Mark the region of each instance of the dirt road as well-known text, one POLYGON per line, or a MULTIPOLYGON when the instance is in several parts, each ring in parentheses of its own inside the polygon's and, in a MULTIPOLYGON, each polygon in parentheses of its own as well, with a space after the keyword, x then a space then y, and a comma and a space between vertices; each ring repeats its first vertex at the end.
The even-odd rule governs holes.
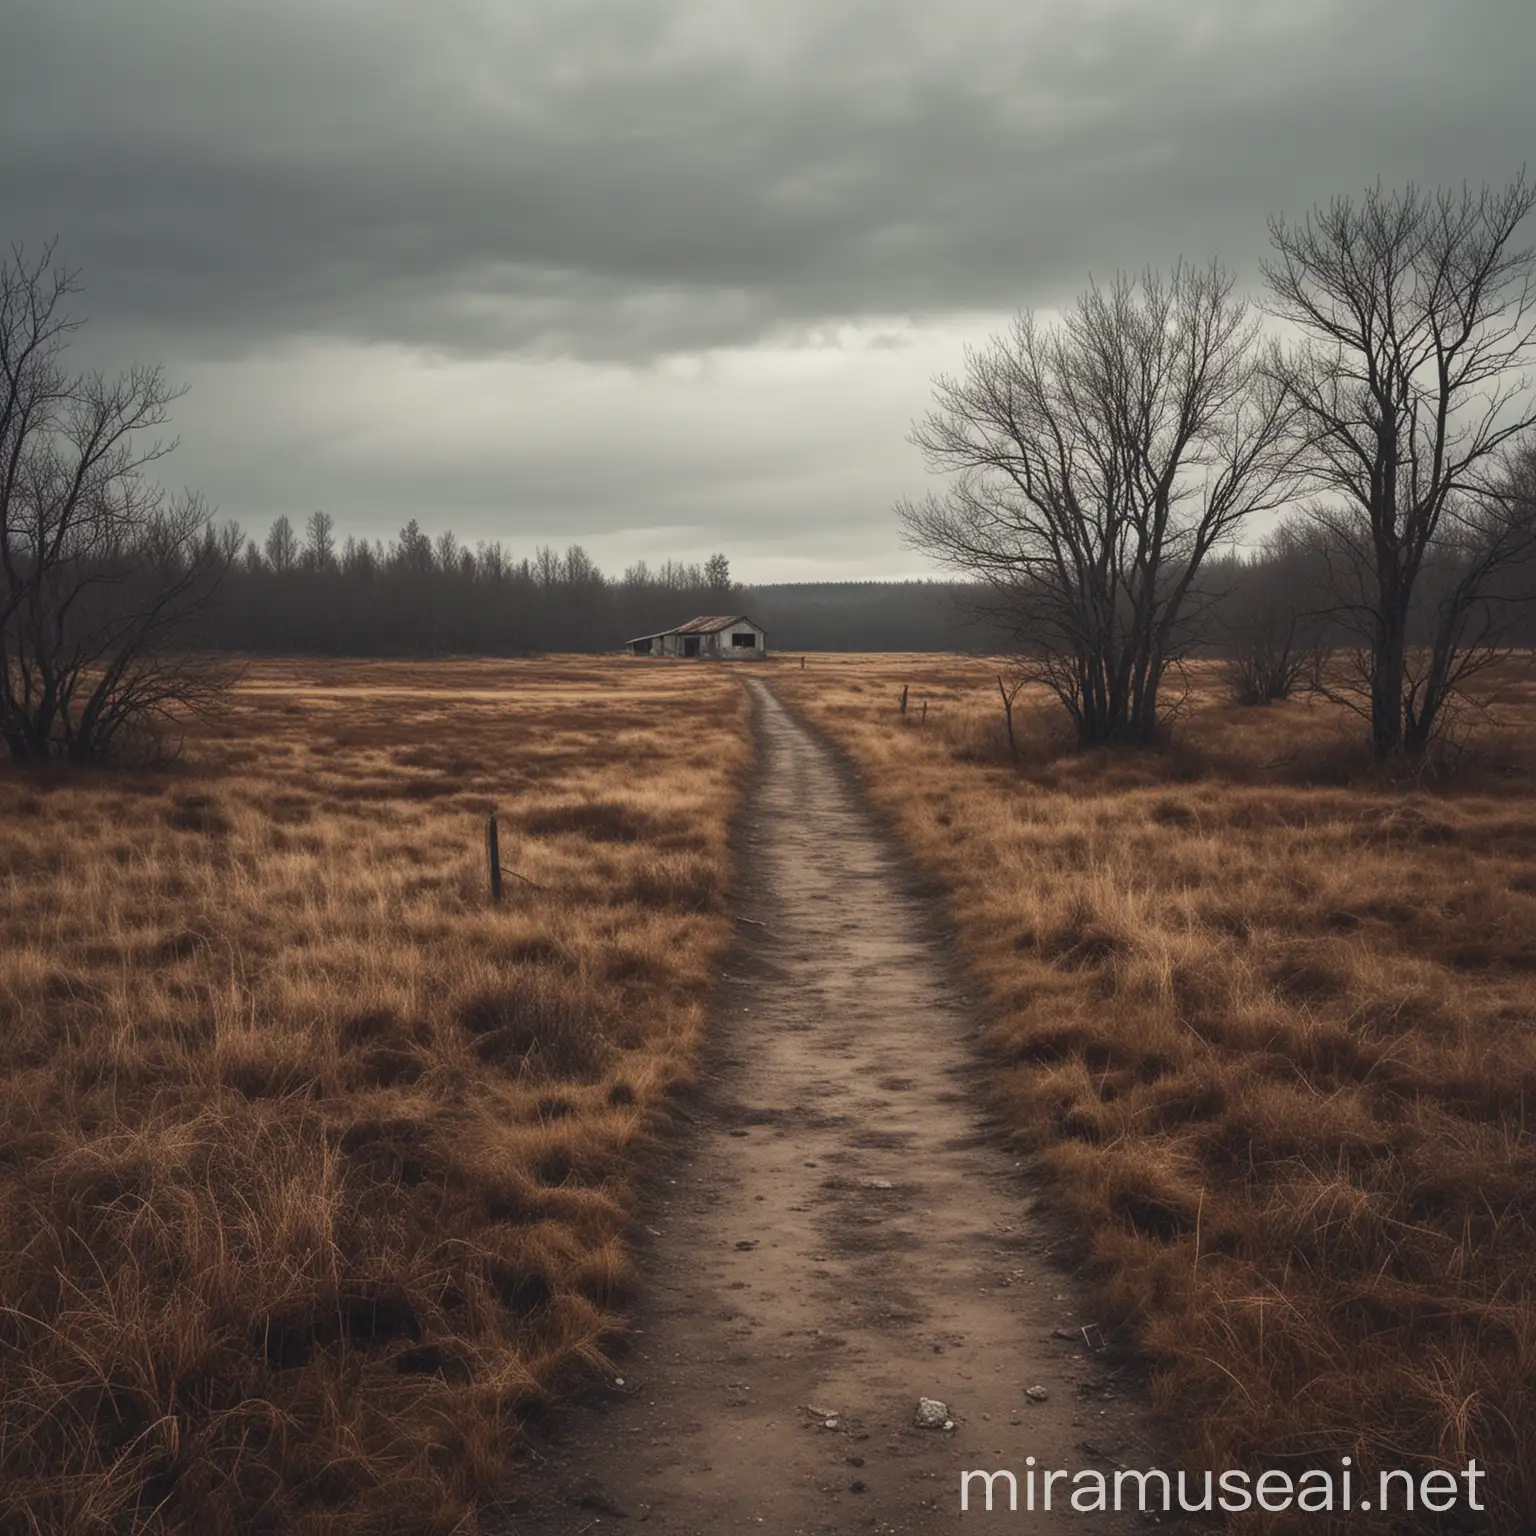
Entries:
MULTIPOLYGON (((1040 1470, 1154 1466, 1136 1396, 1083 1340, 1086 1317, 1068 1275, 1049 1261, 1050 1230, 1031 1210, 1038 1195, 985 1112, 975 1022, 935 913, 833 755, 753 678, 762 765, 744 819, 741 876, 733 904, 743 935, 723 989, 697 1119, 662 1172, 649 1215, 637 1331, 617 1367, 623 1385, 566 1416, 498 1530, 544 1536, 645 1528, 678 1533, 925 1533, 990 1527, 986 1515, 959 1513, 961 1469, 1012 1469, 1020 1480, 1020 1515, 993 1514, 1000 1529, 1023 1522, 1028 1456, 1040 1470), (924 1396, 949 1405, 953 1428, 918 1429, 913 1414, 924 1396)), ((1143 1528, 1129 1515, 1063 1512, 1071 1487, 1056 1483, 1054 1516, 1036 1509, 1028 1529, 1104 1533, 1143 1528)))

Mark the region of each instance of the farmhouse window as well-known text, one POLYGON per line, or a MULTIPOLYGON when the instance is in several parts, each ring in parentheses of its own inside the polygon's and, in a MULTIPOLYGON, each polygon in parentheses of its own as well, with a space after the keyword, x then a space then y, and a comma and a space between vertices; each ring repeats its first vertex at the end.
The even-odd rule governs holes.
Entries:
POLYGON ((734 648, 755 648, 756 638, 753 633, 732 633, 731 642, 734 648))

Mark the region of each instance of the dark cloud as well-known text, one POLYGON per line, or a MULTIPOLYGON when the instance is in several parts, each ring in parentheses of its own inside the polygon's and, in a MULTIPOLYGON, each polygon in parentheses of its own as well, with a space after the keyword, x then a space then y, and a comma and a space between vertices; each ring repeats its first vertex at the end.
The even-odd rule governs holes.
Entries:
MULTIPOLYGON (((546 419, 546 383, 522 362, 556 358, 629 370, 618 407, 635 412, 657 360, 719 349, 795 349, 817 329, 877 316, 948 328, 1069 297, 1090 273, 1217 254, 1251 274, 1264 245, 1264 218, 1376 180, 1502 180, 1517 171, 1536 130, 1528 73, 1536 48, 1536 8, 1526 0, 1034 0, 518 0, 440 0, 436 3, 22 0, 9 6, 0 43, 0 201, 8 236, 35 243, 54 233, 87 280, 92 336, 176 361, 197 387, 191 426, 221 447, 195 456, 249 518, 286 509, 268 459, 294 377, 234 366, 302 343, 331 359, 341 392, 384 369, 413 400, 428 378, 462 411, 468 397, 439 370, 496 358, 524 360, 495 380, 501 409, 546 419)), ((694 494, 736 514, 699 512, 708 531, 758 505, 764 457, 783 452, 773 496, 807 496, 821 538, 834 508, 888 496, 916 473, 901 434, 925 401, 928 349, 893 346, 882 361, 864 340, 842 386, 880 397, 890 417, 847 411, 869 438, 849 445, 858 495, 793 388, 738 391, 708 414, 714 458, 697 463, 697 397, 673 390, 624 471, 597 476, 576 421, 602 411, 604 367, 571 373, 586 393, 553 428, 503 435, 504 455, 444 466, 416 438, 413 413, 377 398, 389 443, 419 450, 378 489, 432 479, 443 501, 488 526, 513 482, 525 486, 521 527, 693 527, 665 510, 694 494), (789 424, 765 435, 762 410, 789 424)), ((281 463, 346 497, 366 467, 347 458, 333 395, 287 426, 281 463)), ((831 393, 814 391, 816 413, 839 410, 831 393)))
POLYGON ((1420 0, 1331 5, 896 3, 729 5, 653 0, 505 5, 210 5, 204 0, 35 5, 9 31, 0 78, 5 208, 18 233, 60 232, 114 312, 201 333, 222 352, 287 334, 332 335, 468 353, 531 346, 616 358, 747 341, 778 326, 843 314, 1010 307, 1078 282, 1085 269, 1224 248, 1231 260, 1252 254, 1268 207, 1296 204, 1375 177, 1506 175, 1536 128, 1521 61, 1536 55, 1536 10, 1523 0, 1467 5, 1420 0))

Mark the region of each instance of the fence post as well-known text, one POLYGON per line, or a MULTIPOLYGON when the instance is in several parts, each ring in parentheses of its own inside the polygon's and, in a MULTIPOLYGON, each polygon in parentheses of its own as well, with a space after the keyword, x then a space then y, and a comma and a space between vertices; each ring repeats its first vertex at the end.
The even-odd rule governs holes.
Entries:
POLYGON ((901 696, 900 705, 900 713, 905 716, 908 705, 908 685, 904 685, 901 696))
POLYGON ((486 828, 486 844, 492 901, 499 904, 502 898, 502 875, 499 857, 499 842, 497 817, 493 812, 489 818, 486 828))
POLYGON ((922 704, 921 719, 920 723, 925 724, 926 720, 927 703, 926 698, 922 704))

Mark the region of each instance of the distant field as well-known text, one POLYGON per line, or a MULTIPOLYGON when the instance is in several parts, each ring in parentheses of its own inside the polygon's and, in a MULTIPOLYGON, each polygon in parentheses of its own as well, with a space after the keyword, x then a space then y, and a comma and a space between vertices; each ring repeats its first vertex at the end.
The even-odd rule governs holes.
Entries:
POLYGON ((0 769, 0 1213, 0 1529, 54 1533, 450 1530, 504 1465, 513 1426, 577 1362, 596 1360, 628 1279, 620 1235, 632 1202, 632 1162, 666 1086, 690 1074, 712 962, 725 944, 726 827, 749 752, 743 691, 723 671, 579 659, 534 663, 264 663, 253 666, 226 725, 193 738, 172 770, 31 777, 0 769), (493 807, 502 813, 502 861, 544 889, 509 878, 506 905, 490 907, 481 829, 493 807))
MULTIPOLYGON (((1020 763, 1009 761, 993 667, 952 657, 822 657, 776 674, 776 687, 851 752, 873 797, 919 859, 947 886, 970 965, 990 998, 999 1101, 1040 1157, 1062 1208, 1081 1234, 1106 1321, 1124 1326, 1156 1366, 1155 1396, 1188 1466, 1337 1464, 1343 1454, 1364 1469, 1478 1461, 1488 1472, 1490 1530, 1530 1529, 1536 1520, 1536 1028, 1536 696, 1528 664, 1508 668, 1494 709, 1503 731, 1481 727, 1448 773, 1394 784, 1361 764, 1359 722, 1320 702, 1244 710, 1222 704, 1213 673, 1197 673, 1191 711, 1168 753, 1085 757, 1066 751, 1043 699, 1020 699, 1020 763)), ((1296 1528, 1322 1532, 1332 1524, 1315 1514, 1296 1528)))

